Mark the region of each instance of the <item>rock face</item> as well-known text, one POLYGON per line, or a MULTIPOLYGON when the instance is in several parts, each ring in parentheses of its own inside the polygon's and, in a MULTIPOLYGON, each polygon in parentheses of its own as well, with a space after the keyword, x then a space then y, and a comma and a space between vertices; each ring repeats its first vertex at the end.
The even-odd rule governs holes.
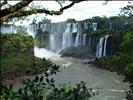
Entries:
POLYGON ((84 46, 78 46, 76 47, 72 46, 67 48, 66 48, 59 52, 59 55, 60 53, 62 57, 65 57, 63 56, 68 57, 81 58, 82 59, 86 58, 91 59, 95 57, 95 53, 88 47, 84 46))

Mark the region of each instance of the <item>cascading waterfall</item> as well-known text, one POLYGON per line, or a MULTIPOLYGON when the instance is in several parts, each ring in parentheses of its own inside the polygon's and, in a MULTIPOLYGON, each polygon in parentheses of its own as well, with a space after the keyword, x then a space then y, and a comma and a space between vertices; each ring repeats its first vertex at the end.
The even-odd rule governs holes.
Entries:
POLYGON ((83 45, 86 45, 86 34, 83 34, 83 45))
POLYGON ((104 35, 106 36, 101 37, 97 46, 96 55, 97 58, 101 58, 102 56, 106 56, 107 42, 107 38, 108 40, 109 35, 104 35))
POLYGON ((97 23, 92 23, 93 31, 96 31, 97 29, 97 23))
POLYGON ((40 28, 44 31, 42 32, 47 31, 47 24, 42 24, 41 23, 40 28))
POLYGON ((37 28, 36 24, 30 24, 27 28, 27 30, 28 34, 32 36, 34 38, 37 32, 37 28))
POLYGON ((55 50, 55 39, 53 34, 50 34, 50 48, 52 51, 55 50))
POLYGON ((72 34, 70 28, 71 30, 71 24, 67 24, 67 27, 64 33, 63 34, 63 38, 62 47, 63 49, 72 45, 72 34))
POLYGON ((101 37, 99 42, 97 46, 96 56, 97 58, 101 58, 103 55, 103 49, 104 37, 101 37))
POLYGON ((78 46, 80 43, 80 34, 78 33, 75 40, 75 46, 78 46))
POLYGON ((71 24, 73 25, 73 26, 72 30, 73 28, 72 33, 79 31, 77 29, 77 25, 79 24, 76 23, 71 24))
POLYGON ((88 29, 88 27, 87 23, 84 23, 84 29, 88 29))
MULTIPOLYGON (((43 28, 46 31, 51 30, 49 31, 50 33, 50 39, 49 37, 50 43, 50 50, 56 52, 54 51, 58 51, 71 46, 73 45, 74 46, 86 45, 86 42, 90 48, 93 47, 94 49, 95 45, 95 38, 89 37, 91 36, 87 37, 87 34, 83 33, 79 31, 78 27, 81 28, 80 24, 74 23, 70 24, 72 23, 64 24, 66 23, 60 24, 61 23, 55 24, 57 23, 52 23, 51 26, 49 23, 49 26, 47 24, 43 24, 43 25, 39 27, 43 28), (78 33, 74 36, 72 36, 76 33, 74 32, 78 33), (88 43, 86 40, 88 37, 88 43), (61 46, 59 46, 59 43, 61 43, 61 46), (50 28, 48 27, 50 26, 50 28)), ((107 43, 107 40, 109 36, 110 35, 106 35, 102 37, 101 37, 98 44, 97 43, 96 57, 99 58, 103 56, 106 56, 107 46, 106 47, 107 43)), ((29 27, 29 33, 34 37, 37 31, 39 24, 38 26, 35 24, 31 24, 29 27)), ((95 22, 94 29, 95 27, 94 31, 96 29, 97 25, 95 22)), ((42 41, 43 43, 43 40, 42 41)))
POLYGON ((91 44, 91 37, 89 35, 89 44, 88 42, 90 48, 91 44))
MULTIPOLYGON (((40 27, 41 29, 42 27, 43 31, 46 31, 50 32, 49 41, 50 41, 49 43, 50 47, 49 45, 50 50, 56 52, 65 48, 72 46, 77 46, 84 45, 84 46, 88 44, 88 45, 91 49, 92 46, 94 49, 95 45, 95 39, 91 37, 92 36, 87 37, 87 35, 85 32, 83 35, 82 30, 82 24, 76 23, 53 23, 49 24, 41 24, 40 27), (86 39, 88 38, 88 42, 86 39)), ((99 58, 103 56, 106 56, 106 50, 107 40, 109 36, 110 35, 106 35, 106 36, 100 38, 99 42, 97 46, 96 57, 99 58)), ((28 33, 34 37, 36 33, 39 26, 40 25, 34 24, 30 24, 32 25, 29 25, 28 29, 28 33)), ((93 23, 93 27, 95 31, 97 28, 97 23, 93 23)), ((84 28, 88 27, 86 23, 83 27, 84 28)), ((42 38, 42 42, 44 41, 42 38)))
POLYGON ((104 49, 103 56, 106 56, 106 51, 107 47, 106 49, 107 43, 107 38, 110 36, 108 35, 105 36, 104 49))
POLYGON ((112 30, 112 23, 109 23, 109 30, 112 30))
POLYGON ((18 27, 16 27, 13 25, 1 25, 0 28, 0 32, 3 33, 17 33, 17 31, 18 27))

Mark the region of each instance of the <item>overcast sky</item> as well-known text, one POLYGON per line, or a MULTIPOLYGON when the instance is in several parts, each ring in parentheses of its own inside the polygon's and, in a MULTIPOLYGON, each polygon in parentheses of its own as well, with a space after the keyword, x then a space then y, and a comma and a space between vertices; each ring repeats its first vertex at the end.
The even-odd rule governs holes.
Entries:
MULTIPOLYGON (((67 20, 69 18, 73 18, 77 20, 81 20, 93 17, 94 16, 106 16, 108 17, 118 15, 120 11, 120 8, 126 6, 128 3, 128 1, 109 1, 107 5, 103 5, 103 3, 106 1, 86 1, 76 4, 70 8, 64 11, 64 13, 62 15, 54 16, 47 15, 47 16, 44 14, 38 14, 36 18, 38 21, 44 18, 45 17, 52 20, 52 22, 58 22, 67 20)), ((42 5, 43 7, 55 10, 58 10, 60 6, 59 5, 59 4, 54 1, 41 1, 43 2, 38 1, 34 1, 36 5, 37 4, 42 5)), ((35 17, 33 14, 30 18, 29 22, 33 19, 33 15, 35 17)), ((64 3, 66 4, 70 3, 68 2, 64 3)), ((28 23, 24 23, 27 24, 28 24, 28 23)))

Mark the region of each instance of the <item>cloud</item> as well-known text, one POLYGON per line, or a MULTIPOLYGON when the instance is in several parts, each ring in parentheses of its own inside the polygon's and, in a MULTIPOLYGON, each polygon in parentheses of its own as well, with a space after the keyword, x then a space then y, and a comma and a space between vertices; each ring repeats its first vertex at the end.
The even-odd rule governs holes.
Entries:
POLYGON ((94 16, 104 16, 102 15, 108 16, 106 17, 118 15, 120 10, 118 9, 120 8, 127 5, 127 1, 114 1, 108 2, 108 4, 107 5, 103 5, 104 1, 84 1, 86 2, 82 2, 78 4, 76 4, 72 7, 68 9, 65 11, 64 12, 62 15, 58 16, 47 16, 47 18, 50 18, 53 22, 57 22, 64 21, 69 18, 75 18, 77 20, 82 20, 88 18, 90 18, 94 16))

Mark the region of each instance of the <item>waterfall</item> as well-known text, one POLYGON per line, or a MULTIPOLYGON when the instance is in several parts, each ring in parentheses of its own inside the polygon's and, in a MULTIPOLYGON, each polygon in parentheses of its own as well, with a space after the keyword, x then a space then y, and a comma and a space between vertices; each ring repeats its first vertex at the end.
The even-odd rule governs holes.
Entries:
POLYGON ((110 35, 106 35, 102 37, 101 37, 97 46, 96 55, 97 58, 101 58, 102 56, 106 56, 107 44, 107 40, 109 36, 110 35))
POLYGON ((72 45, 72 33, 70 32, 71 26, 71 24, 67 24, 67 27, 64 33, 63 34, 63 38, 62 47, 63 49, 72 45))
POLYGON ((83 45, 86 45, 86 34, 83 34, 83 45))
POLYGON ((92 23, 93 31, 96 31, 97 29, 97 23, 92 23))
POLYGON ((72 33, 79 31, 77 29, 77 25, 79 24, 76 23, 71 24, 73 25, 72 30, 73 28, 72 33))
POLYGON ((112 30, 112 23, 109 23, 109 30, 112 30))
POLYGON ((99 42, 97 46, 96 56, 97 58, 101 58, 103 55, 103 49, 104 37, 101 37, 99 42))
POLYGON ((47 31, 47 24, 42 24, 41 23, 40 28, 44 31, 42 32, 47 31))
POLYGON ((80 34, 78 33, 75 40, 75 46, 78 46, 80 41, 80 34))
POLYGON ((34 38, 37 32, 37 28, 36 24, 30 24, 27 28, 27 30, 28 34, 32 36, 34 38))
POLYGON ((91 45, 91 36, 89 36, 89 48, 91 45))
POLYGON ((55 48, 55 39, 53 34, 50 34, 50 49, 53 51, 55 48))
POLYGON ((18 26, 17 28, 16 26, 12 24, 13 25, 10 25, 6 24, 8 25, 4 24, 0 26, 0 32, 3 33, 9 33, 7 34, 11 33, 9 34, 16 33, 17 33, 18 26))
POLYGON ((104 49, 103 56, 106 56, 106 51, 107 47, 106 49, 107 42, 107 38, 110 36, 108 35, 105 36, 104 49))
POLYGON ((84 29, 88 29, 88 24, 86 23, 84 23, 84 29))

